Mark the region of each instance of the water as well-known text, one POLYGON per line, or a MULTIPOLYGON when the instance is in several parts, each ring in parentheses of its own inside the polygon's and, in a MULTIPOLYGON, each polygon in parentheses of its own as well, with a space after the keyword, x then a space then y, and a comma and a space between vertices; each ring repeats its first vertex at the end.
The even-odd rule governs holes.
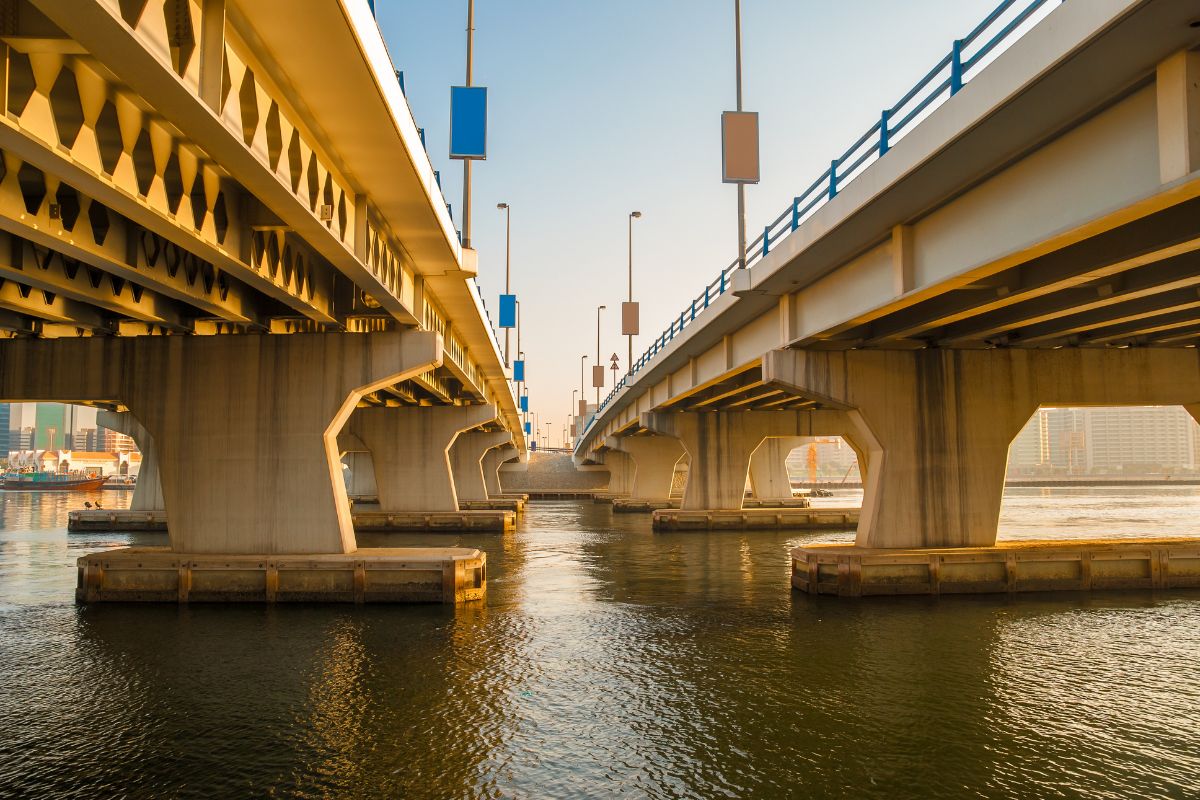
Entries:
MULTIPOLYGON (((164 537, 65 533, 65 508, 77 495, 0 494, 0 797, 427 797, 1200 798, 1200 592, 843 600, 802 596, 789 591, 787 551, 797 543, 831 537, 775 533, 652 534, 646 517, 579 502, 533 504, 515 536, 386 536, 388 543, 474 544, 488 552, 490 582, 487 602, 459 608, 399 606, 74 606, 74 557, 99 548, 164 537)), ((1200 511, 1200 489, 1017 490, 1005 504, 1005 535, 1186 533, 1200 511)))

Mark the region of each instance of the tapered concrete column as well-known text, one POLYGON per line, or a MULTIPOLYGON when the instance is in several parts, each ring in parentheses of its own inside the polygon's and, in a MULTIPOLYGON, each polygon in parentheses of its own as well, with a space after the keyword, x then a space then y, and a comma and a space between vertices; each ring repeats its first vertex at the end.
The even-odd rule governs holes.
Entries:
POLYGON ((791 500, 793 496, 792 486, 786 463, 788 457, 793 450, 803 445, 806 440, 802 437, 765 438, 751 456, 749 470, 751 488, 755 497, 760 500, 791 500))
POLYGON ((1192 411, 1200 400, 1200 357, 1194 349, 1146 349, 1108 349, 824 352, 774 351, 764 359, 764 380, 804 396, 845 409, 852 429, 845 437, 854 443, 867 468, 857 544, 869 548, 990 546, 995 543, 1009 444, 1039 406, 1183 404, 1192 411))
POLYGON ((348 421, 347 430, 360 438, 372 453, 381 511, 459 511, 449 452, 458 435, 496 419, 496 407, 489 405, 469 406, 389 407, 357 409, 348 421))
POLYGON ((331 334, 99 337, 81 339, 9 340, 0 342, 0 395, 6 400, 123 403, 153 438, 170 522, 171 547, 175 552, 245 554, 346 553, 356 548, 335 437, 364 394, 412 377, 441 363, 442 345, 439 334, 408 331, 364 334, 331 334))
POLYGON ((130 436, 136 443, 141 454, 141 462, 133 495, 129 508, 136 511, 165 512, 166 508, 159 471, 157 455, 151 435, 130 413, 101 410, 97 412, 97 425, 130 436))
POLYGON ((689 473, 682 503, 683 510, 741 510, 746 485, 751 455, 766 437, 829 435, 842 435, 846 423, 841 413, 833 411, 800 411, 784 412, 748 411, 744 412, 722 411, 718 412, 659 412, 643 413, 641 420, 642 427, 655 433, 679 439, 690 457, 689 473))
POLYGON ((459 501, 486 501, 488 497, 483 468, 483 459, 486 453, 496 447, 511 441, 513 435, 505 430, 495 432, 471 432, 459 434, 449 451, 455 490, 459 501))
POLYGON ((610 448, 605 450, 603 454, 603 463, 609 474, 609 481, 606 491, 612 495, 629 496, 635 480, 636 466, 631 456, 620 450, 610 448))
POLYGON ((628 489, 628 494, 635 499, 656 500, 661 501, 669 498, 676 464, 684 455, 684 448, 679 439, 668 436, 627 436, 623 437, 607 437, 606 443, 610 450, 623 452, 632 459, 633 477, 628 489))
POLYGON ((489 498, 494 498, 504 493, 499 476, 499 468, 503 464, 518 457, 518 451, 514 445, 509 444, 500 446, 488 451, 483 457, 482 466, 486 491, 489 498))

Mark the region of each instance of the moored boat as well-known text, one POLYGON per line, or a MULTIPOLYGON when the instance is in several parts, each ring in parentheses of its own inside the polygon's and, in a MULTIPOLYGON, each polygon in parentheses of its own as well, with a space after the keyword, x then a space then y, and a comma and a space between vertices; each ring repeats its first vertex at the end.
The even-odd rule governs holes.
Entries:
POLYGON ((3 489, 8 490, 53 491, 84 491, 101 489, 106 479, 102 474, 94 476, 79 472, 11 472, 5 474, 3 480, 3 489))

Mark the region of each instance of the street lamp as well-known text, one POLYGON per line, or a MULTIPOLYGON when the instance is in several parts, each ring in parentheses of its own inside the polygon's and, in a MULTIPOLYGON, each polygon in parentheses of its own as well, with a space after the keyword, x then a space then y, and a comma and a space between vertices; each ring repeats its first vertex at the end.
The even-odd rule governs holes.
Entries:
MULTIPOLYGON (((506 258, 505 291, 505 296, 511 296, 510 280, 511 276, 511 210, 509 204, 503 202, 497 204, 497 209, 504 211, 506 218, 506 258)), ((509 349, 509 342, 510 332, 508 327, 505 327, 505 365, 510 366, 509 349)))
POLYGON ((633 261, 632 238, 632 220, 641 218, 641 212, 636 210, 629 213, 628 224, 628 302, 623 305, 622 312, 622 333, 628 337, 628 347, 627 370, 631 372, 633 363, 632 356, 632 338, 639 333, 639 321, 638 306, 633 302, 632 283, 633 261))
POLYGON ((580 414, 581 417, 586 416, 586 361, 589 356, 585 354, 581 356, 581 377, 580 400, 581 407, 580 414))
POLYGON ((596 389, 596 404, 598 410, 600 403, 600 389, 603 385, 604 381, 604 369, 601 363, 600 348, 600 312, 606 309, 606 305, 601 305, 597 307, 596 349, 596 361, 593 367, 593 383, 596 389))

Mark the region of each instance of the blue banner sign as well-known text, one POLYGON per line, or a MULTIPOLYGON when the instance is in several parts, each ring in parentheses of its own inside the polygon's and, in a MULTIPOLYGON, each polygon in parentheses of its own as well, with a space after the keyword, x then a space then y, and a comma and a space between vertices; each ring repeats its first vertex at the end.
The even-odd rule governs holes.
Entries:
POLYGON ((531 435, 531 422, 524 422, 524 430, 526 435, 531 435))
POLYGON ((528 404, 528 395, 524 395, 520 397, 520 410, 527 413, 529 411, 528 404))
POLYGON ((517 382, 525 382, 525 364, 524 360, 513 360, 513 380, 517 382))
POLYGON ((499 327, 503 329, 510 329, 516 327, 516 296, 511 294, 501 294, 499 297, 500 301, 499 310, 499 327))
POLYGON ((451 92, 450 158, 455 159, 486 160, 487 92, 486 87, 472 87, 454 86, 451 92))

